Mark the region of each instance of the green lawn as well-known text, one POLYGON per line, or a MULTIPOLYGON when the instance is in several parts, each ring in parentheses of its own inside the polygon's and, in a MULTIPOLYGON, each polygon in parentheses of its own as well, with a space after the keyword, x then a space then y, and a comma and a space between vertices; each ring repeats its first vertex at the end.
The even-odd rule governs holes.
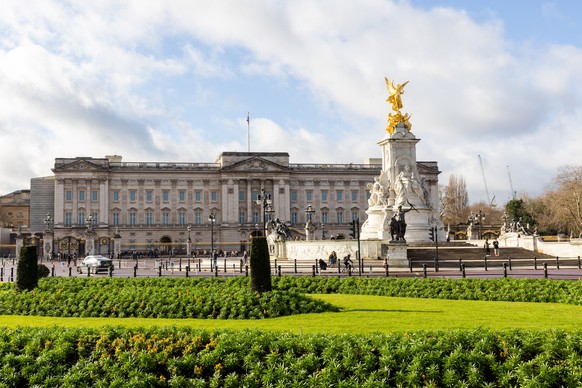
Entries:
POLYGON ((421 330, 439 330, 482 327, 496 329, 576 329, 582 327, 582 306, 563 304, 539 303, 470 301, 431 299, 403 298, 360 295, 336 294, 312 295, 342 308, 343 312, 335 313, 307 314, 260 320, 217 320, 195 319, 95 318, 66 318, 15 316, 0 316, 0 326, 45 326, 96 327, 109 325, 135 327, 176 325, 210 329, 258 329, 291 331, 298 333, 308 333, 321 332, 342 334, 346 333, 387 332, 421 330))

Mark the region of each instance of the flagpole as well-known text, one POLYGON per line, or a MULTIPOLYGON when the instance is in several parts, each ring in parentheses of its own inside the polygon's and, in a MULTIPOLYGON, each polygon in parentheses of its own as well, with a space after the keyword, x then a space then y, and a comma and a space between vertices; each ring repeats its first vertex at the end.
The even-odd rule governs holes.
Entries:
POLYGON ((248 151, 250 154, 250 114, 248 111, 247 116, 247 127, 248 145, 248 151))

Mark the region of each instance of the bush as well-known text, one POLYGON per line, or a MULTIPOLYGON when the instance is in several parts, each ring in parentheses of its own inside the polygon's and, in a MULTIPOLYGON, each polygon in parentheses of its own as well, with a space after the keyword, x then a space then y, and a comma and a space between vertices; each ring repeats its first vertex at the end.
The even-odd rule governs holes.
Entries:
POLYGON ((36 247, 34 246, 23 246, 20 251, 20 256, 17 265, 16 288, 17 291, 31 290, 37 287, 38 281, 38 271, 36 247))
POLYGON ((270 260, 267 241, 265 237, 253 237, 251 241, 250 274, 250 281, 251 289, 259 293, 267 291, 271 291, 272 287, 271 279, 270 260))
POLYGON ((50 269, 45 265, 43 264, 39 264, 38 267, 38 277, 41 278, 49 277, 50 273, 50 269))

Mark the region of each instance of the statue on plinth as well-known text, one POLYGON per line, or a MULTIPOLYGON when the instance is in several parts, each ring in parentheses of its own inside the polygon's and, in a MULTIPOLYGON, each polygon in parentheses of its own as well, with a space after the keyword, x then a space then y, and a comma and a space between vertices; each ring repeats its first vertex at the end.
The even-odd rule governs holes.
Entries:
POLYGON ((399 111, 403 107, 401 95, 404 93, 404 88, 409 81, 402 84, 394 84, 394 82, 388 80, 385 76, 385 81, 388 89, 389 95, 387 102, 391 103, 392 109, 395 113, 388 113, 388 125, 386 129, 390 134, 394 133, 396 127, 399 123, 403 123, 406 127, 409 132, 411 131, 411 125, 410 121, 411 115, 407 113, 403 114, 399 111))
POLYGON ((396 199, 395 204, 400 205, 412 201, 421 205, 426 205, 425 197, 425 193, 420 183, 411 170, 409 165, 405 164, 403 169, 397 176, 394 185, 394 190, 396 194, 396 199))
POLYGON ((406 228, 407 225, 405 219, 405 214, 413 209, 412 207, 406 210, 403 209, 401 205, 399 205, 397 210, 394 214, 391 219, 390 226, 390 230, 392 241, 402 242, 406 242, 405 238, 406 228))

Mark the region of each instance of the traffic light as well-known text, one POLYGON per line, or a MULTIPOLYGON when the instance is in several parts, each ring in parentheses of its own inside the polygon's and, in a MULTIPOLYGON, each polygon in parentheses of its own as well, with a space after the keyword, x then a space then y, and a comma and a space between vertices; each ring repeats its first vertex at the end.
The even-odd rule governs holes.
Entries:
POLYGON ((356 228, 356 222, 357 221, 353 220, 351 222, 351 231, 349 235, 350 235, 350 239, 356 239, 357 235, 356 228))
POLYGON ((436 229, 435 227, 431 227, 430 231, 429 232, 429 238, 431 241, 435 241, 435 229, 436 229))

